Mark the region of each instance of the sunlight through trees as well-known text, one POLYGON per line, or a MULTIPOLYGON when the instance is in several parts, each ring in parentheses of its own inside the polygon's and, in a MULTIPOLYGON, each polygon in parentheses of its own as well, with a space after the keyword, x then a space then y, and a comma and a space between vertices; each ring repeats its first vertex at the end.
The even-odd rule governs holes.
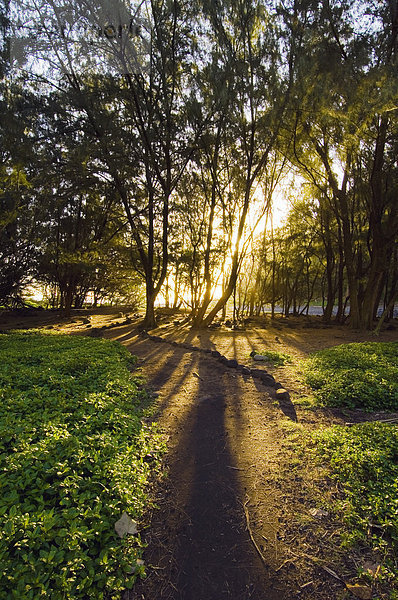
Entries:
POLYGON ((398 83, 397 53, 398 13, 396 1, 310 0, 191 1, 166 1, 106 3, 56 0, 35 5, 16 0, 1 5, 0 156, 0 293, 3 306, 23 306, 26 287, 33 283, 47 289, 49 305, 69 311, 87 300, 133 302, 145 297, 144 329, 156 326, 155 303, 189 309, 194 327, 208 326, 233 303, 235 320, 279 306, 286 315, 308 312, 312 303, 322 304, 325 321, 349 322, 353 328, 373 328, 381 307, 383 321, 392 316, 398 292, 398 202, 398 83), (283 224, 276 224, 273 212, 282 198, 291 208, 283 224))

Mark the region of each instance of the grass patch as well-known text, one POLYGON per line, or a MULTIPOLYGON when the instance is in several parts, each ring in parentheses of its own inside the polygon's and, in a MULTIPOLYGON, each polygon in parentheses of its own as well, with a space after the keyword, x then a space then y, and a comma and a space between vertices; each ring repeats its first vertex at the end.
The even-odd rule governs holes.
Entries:
POLYGON ((267 350, 263 352, 260 351, 255 353, 261 355, 266 359, 263 361, 271 364, 275 366, 281 366, 287 363, 291 363, 291 356, 286 353, 275 351, 271 351, 267 349, 267 350))
POLYGON ((306 381, 314 391, 315 397, 323 405, 365 409, 370 411, 383 409, 388 410, 398 410, 398 342, 382 343, 368 342, 346 344, 320 351, 311 356, 307 361, 304 369, 306 381))
POLYGON ((51 598, 51 600, 120 598, 120 589, 132 587, 134 580, 143 569, 137 562, 142 546, 139 536, 128 536, 121 540, 114 530, 114 525, 124 511, 137 521, 148 503, 146 488, 151 471, 158 468, 163 444, 154 427, 143 423, 145 395, 127 368, 133 357, 119 343, 74 336, 27 334, 0 335, 0 531, 0 597, 24 599, 51 598))
POLYGON ((365 543, 384 557, 382 568, 384 578, 397 582, 398 566, 396 558, 398 554, 398 433, 397 426, 380 423, 366 423, 348 428, 337 426, 312 434, 312 438, 315 442, 315 452, 318 460, 330 467, 332 477, 340 482, 344 498, 336 504, 335 509, 346 525, 345 541, 348 545, 365 543))

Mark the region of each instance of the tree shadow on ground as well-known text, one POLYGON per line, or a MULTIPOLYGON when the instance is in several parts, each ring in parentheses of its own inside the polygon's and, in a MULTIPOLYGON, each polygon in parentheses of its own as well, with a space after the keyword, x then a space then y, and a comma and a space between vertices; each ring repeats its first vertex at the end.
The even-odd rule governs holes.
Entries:
MULTIPOLYGON (((232 395, 225 384, 225 377, 231 377, 232 373, 208 357, 194 353, 196 379, 194 392, 179 424, 178 440, 171 453, 166 491, 159 511, 153 517, 150 536, 152 540, 146 559, 155 566, 150 577, 131 592, 127 598, 134 600, 144 597, 148 600, 162 599, 175 600, 222 600, 227 598, 237 600, 281 600, 285 597, 282 589, 272 580, 271 569, 263 564, 250 540, 245 521, 244 504, 246 496, 238 477, 230 440, 237 436, 237 429, 244 427, 239 407, 242 390, 235 382, 231 384, 237 392, 232 395), (233 413, 233 432, 231 428, 231 419, 225 415, 233 413)), ((177 388, 174 384, 167 395, 172 396, 177 388)), ((246 435, 242 429, 240 436, 246 435)))

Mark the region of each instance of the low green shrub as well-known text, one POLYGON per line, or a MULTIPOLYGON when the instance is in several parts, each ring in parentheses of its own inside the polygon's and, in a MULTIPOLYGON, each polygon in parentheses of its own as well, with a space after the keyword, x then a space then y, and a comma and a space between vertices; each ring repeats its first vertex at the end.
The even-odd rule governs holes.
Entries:
POLYGON ((336 507, 338 513, 341 514, 348 528, 346 538, 347 543, 358 543, 365 542, 386 557, 383 565, 384 573, 390 577, 398 577, 398 566, 394 560, 398 553, 398 432, 397 425, 381 423, 365 423, 348 428, 337 426, 312 434, 318 459, 330 465, 332 476, 340 482, 343 493, 343 498, 336 507))
POLYGON ((304 370, 307 383, 311 386, 318 401, 322 404, 332 406, 358 407, 368 410, 389 409, 394 410, 398 409, 398 342, 384 343, 366 342, 368 343, 355 343, 342 345, 320 351, 312 355, 307 361, 304 370))
POLYGON ((288 362, 291 362, 291 357, 289 354, 276 351, 272 351, 268 350, 260 351, 257 353, 267 358, 264 361, 270 363, 276 366, 281 366, 288 362))
POLYGON ((143 420, 146 395, 137 385, 127 366, 132 360, 130 353, 118 343, 81 337, 16 333, 0 336, 0 565, 0 597, 19 600, 45 598, 53 600, 120 598, 120 590, 130 587, 143 568, 138 561, 142 551, 139 534, 119 539, 113 526, 124 511, 138 521, 147 503, 146 487, 151 471, 158 469, 163 443, 154 426, 145 425, 143 420))

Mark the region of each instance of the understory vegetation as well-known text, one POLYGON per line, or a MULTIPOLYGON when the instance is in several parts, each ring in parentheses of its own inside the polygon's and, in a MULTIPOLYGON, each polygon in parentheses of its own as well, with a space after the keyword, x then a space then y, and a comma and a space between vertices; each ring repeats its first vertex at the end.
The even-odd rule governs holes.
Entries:
POLYGON ((332 477, 339 481, 343 496, 335 503, 334 510, 347 526, 344 542, 348 545, 355 543, 368 545, 379 554, 381 563, 380 573, 383 578, 395 581, 398 576, 398 566, 396 558, 398 554, 398 497, 397 493, 398 473, 398 434, 397 425, 375 422, 359 424, 349 428, 338 426, 331 427, 312 436, 316 444, 316 453, 318 460, 329 463, 332 477))
POLYGON ((50 598, 54 600, 120 597, 120 590, 131 587, 144 568, 140 560, 142 543, 139 534, 119 537, 115 530, 115 523, 125 511, 134 521, 139 520, 148 502, 146 489, 150 475, 158 469, 163 442, 154 425, 144 423, 150 411, 147 393, 140 388, 140 380, 127 369, 133 358, 119 343, 72 336, 14 333, 0 336, 0 385, 2 400, 0 406, 0 562, 2 566, 0 578, 0 597, 23 599, 50 598))
MULTIPOLYGON (((383 583, 395 584, 398 574, 398 565, 396 559, 398 548, 398 432, 396 423, 366 422, 347 427, 336 425, 297 438, 308 460, 324 467, 324 475, 337 482, 338 495, 332 498, 329 508, 343 526, 341 541, 343 546, 367 549, 372 549, 379 565, 377 575, 383 583)), ((398 408, 398 343, 365 342, 345 344, 319 351, 310 356, 304 367, 305 378, 314 391, 316 401, 325 406, 336 406, 344 408, 360 408, 368 411, 393 410, 398 408)))
POLYGON ((291 358, 289 354, 283 352, 273 351, 266 349, 264 351, 260 350, 257 354, 261 355, 266 363, 271 364, 275 366, 281 366, 287 363, 291 363, 291 358))
POLYGON ((313 388, 316 399, 323 405, 353 408, 361 408, 365 410, 398 410, 398 342, 368 342, 366 343, 357 343, 345 344, 323 350, 312 355, 306 363, 304 371, 307 383, 313 388))

